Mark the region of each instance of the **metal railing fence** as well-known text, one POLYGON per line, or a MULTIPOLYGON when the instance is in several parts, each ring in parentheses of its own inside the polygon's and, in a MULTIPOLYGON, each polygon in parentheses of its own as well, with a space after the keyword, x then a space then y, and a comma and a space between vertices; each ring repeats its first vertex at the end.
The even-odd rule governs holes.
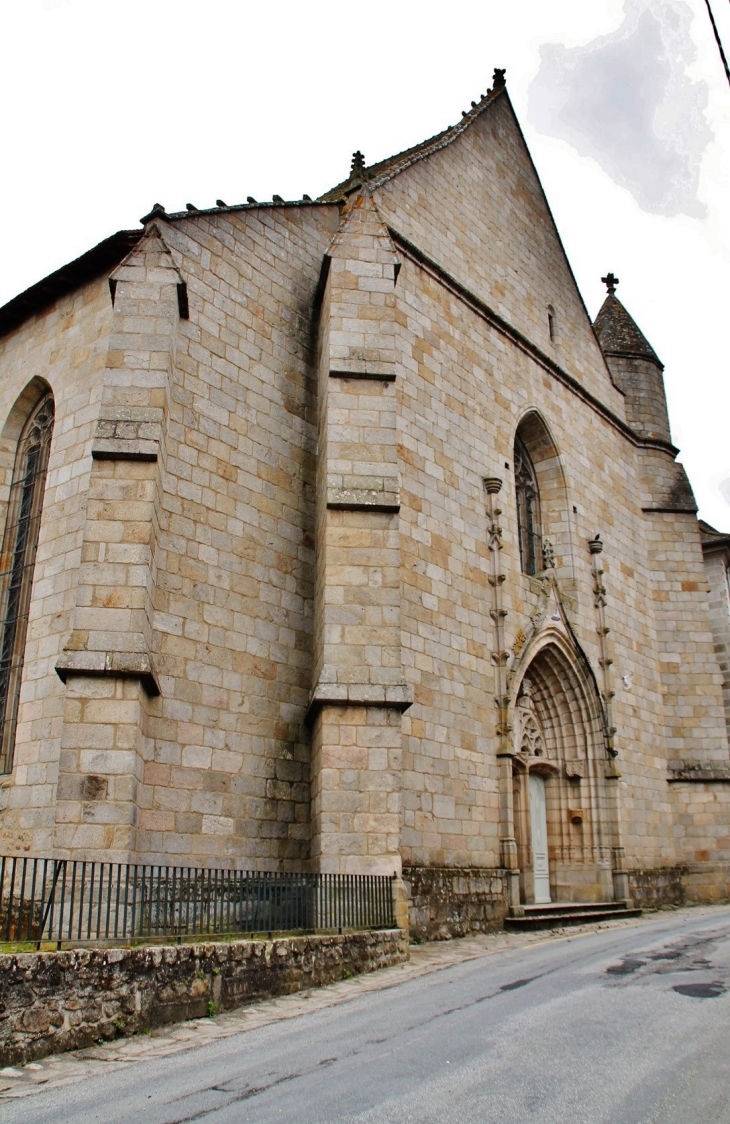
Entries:
POLYGON ((152 865, 140 865, 8 856, 0 858, 0 943, 94 944, 164 939, 178 941, 211 936, 241 936, 282 932, 393 928, 392 877, 382 876, 259 872, 152 865))

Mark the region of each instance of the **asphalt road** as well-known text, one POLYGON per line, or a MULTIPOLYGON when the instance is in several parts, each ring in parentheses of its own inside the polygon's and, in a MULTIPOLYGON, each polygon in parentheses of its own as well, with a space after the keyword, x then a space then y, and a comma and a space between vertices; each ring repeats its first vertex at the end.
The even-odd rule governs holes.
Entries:
POLYGON ((336 1006, 232 1036, 170 1057, 153 1059, 64 1087, 51 1089, 0 1108, 0 1121, 33 1124, 78 1122, 166 1124, 200 1121, 211 1124, 360 1122, 364 1124, 472 1124, 550 1122, 632 1124, 641 1122, 730 1123, 730 908, 700 916, 666 917, 634 928, 593 933, 469 961, 336 1006))

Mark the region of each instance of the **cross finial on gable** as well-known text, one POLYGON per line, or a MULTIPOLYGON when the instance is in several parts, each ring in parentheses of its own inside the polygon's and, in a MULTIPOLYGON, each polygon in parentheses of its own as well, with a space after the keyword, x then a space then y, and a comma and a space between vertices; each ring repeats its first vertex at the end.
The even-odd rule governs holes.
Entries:
POLYGON ((493 76, 493 88, 495 91, 505 86, 506 85, 505 76, 506 70, 504 69, 495 68, 493 76))
POLYGON ((606 276, 601 278, 601 280, 607 287, 609 296, 615 296, 616 287, 619 283, 619 279, 610 271, 606 276))

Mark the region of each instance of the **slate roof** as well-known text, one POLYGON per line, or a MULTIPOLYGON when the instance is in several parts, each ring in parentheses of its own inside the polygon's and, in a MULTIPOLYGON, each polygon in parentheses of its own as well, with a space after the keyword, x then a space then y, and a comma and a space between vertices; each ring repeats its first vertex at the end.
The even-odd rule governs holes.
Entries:
POLYGON ((655 352, 633 319, 615 295, 608 295, 595 320, 594 329, 604 355, 619 356, 648 359, 663 368, 662 364, 655 352))
POLYGON ((123 230, 115 233, 82 255, 13 298, 0 309, 0 335, 5 334, 21 324, 30 316, 53 304, 59 297, 68 293, 111 270, 120 263, 142 236, 143 230, 123 230))
MULTIPOLYGON (((118 231, 79 257, 38 282, 0 307, 0 337, 22 324, 27 318, 51 305, 60 297, 74 290, 108 271, 112 271, 126 256, 143 235, 143 229, 118 231)), ((157 214, 166 220, 176 220, 259 208, 302 207, 317 205, 315 201, 309 200, 260 202, 168 213, 158 205, 142 221, 157 214)))
POLYGON ((730 534, 723 533, 718 531, 703 520, 698 520, 699 524, 702 545, 703 549, 708 549, 730 547, 730 534))

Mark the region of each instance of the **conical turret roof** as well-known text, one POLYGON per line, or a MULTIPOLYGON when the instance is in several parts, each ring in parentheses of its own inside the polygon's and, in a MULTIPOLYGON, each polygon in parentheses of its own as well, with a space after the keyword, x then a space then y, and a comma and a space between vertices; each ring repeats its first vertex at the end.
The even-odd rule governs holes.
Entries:
POLYGON ((636 323, 616 296, 610 290, 595 320, 594 329, 604 355, 621 356, 647 359, 663 367, 654 350, 636 323))

